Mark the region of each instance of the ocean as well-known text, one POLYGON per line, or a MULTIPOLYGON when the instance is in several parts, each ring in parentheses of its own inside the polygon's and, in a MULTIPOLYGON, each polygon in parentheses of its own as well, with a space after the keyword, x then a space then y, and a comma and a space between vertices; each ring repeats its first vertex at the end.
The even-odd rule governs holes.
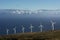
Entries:
POLYGON ((14 32, 13 28, 16 27, 16 33, 22 33, 22 25, 23 25, 25 29, 24 30, 25 34, 27 32, 31 32, 30 29, 31 31, 30 26, 32 23, 33 29, 32 31, 35 32, 40 32, 40 27, 39 27, 41 23, 43 25, 43 29, 42 27, 43 33, 44 31, 48 31, 52 30, 52 27, 51 20, 57 23, 53 26, 55 26, 55 30, 60 30, 60 17, 48 15, 43 16, 45 15, 36 14, 28 15, 30 14, 24 15, 26 14, 22 15, 4 15, 6 14, 0 16, 0 35, 2 35, 7 34, 7 29, 9 29, 9 33, 8 34, 14 34, 14 32))

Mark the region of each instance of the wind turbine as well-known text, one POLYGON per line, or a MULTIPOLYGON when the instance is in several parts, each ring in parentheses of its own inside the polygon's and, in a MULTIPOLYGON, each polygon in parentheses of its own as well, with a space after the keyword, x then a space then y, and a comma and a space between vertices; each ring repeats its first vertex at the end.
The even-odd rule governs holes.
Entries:
POLYGON ((52 30, 55 30, 54 24, 55 26, 56 22, 51 21, 52 26, 52 30))
POLYGON ((9 33, 8 34, 9 30, 9 29, 5 30, 7 31, 7 36, 9 33))
POLYGON ((24 34, 24 29, 25 29, 22 25, 22 31, 24 34))
POLYGON ((30 28, 32 33, 33 31, 33 27, 31 23, 30 28))
POLYGON ((40 32, 44 31, 43 30, 43 25, 41 23, 39 27, 40 27, 40 32))
POLYGON ((17 27, 13 28, 14 32, 15 35, 16 33, 16 28, 17 27))
POLYGON ((6 33, 8 36, 9 32, 8 26, 11 24, 7 24, 6 29, 6 33))

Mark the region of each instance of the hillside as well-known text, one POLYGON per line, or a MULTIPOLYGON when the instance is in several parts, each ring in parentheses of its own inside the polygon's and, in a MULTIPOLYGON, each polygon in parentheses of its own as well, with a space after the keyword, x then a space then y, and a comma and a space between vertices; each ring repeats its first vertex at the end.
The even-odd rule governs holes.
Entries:
POLYGON ((54 31, 42 32, 38 32, 30 33, 26 33, 22 34, 24 33, 18 34, 6 35, 0 36, 0 39, 2 40, 2 39, 6 40, 4 39, 9 40, 60 40, 60 30, 58 31, 54 31))

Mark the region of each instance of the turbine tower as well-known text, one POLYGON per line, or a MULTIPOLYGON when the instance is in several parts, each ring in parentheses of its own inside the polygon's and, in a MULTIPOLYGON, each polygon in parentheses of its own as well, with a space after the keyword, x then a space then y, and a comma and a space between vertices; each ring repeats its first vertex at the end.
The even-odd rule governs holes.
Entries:
POLYGON ((40 27, 40 32, 44 31, 43 30, 43 25, 41 23, 39 27, 40 27))
POLYGON ((22 25, 22 31, 24 34, 24 29, 25 29, 22 25))
POLYGON ((16 33, 16 28, 17 27, 13 28, 14 32, 15 35, 16 33))
POLYGON ((51 21, 52 26, 52 30, 55 30, 54 24, 55 26, 56 22, 51 21))
POLYGON ((7 36, 9 33, 8 34, 9 30, 9 29, 5 30, 7 31, 7 36))
POLYGON ((31 23, 30 28, 32 33, 33 31, 33 27, 31 23))

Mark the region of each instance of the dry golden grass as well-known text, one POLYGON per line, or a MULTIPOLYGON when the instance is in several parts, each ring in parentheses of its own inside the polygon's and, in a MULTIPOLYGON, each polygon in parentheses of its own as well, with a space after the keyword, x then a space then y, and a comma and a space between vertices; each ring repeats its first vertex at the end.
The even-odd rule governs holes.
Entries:
POLYGON ((23 40, 26 39, 55 39, 53 40, 58 39, 60 40, 60 30, 56 31, 52 31, 42 32, 36 32, 30 33, 32 32, 26 33, 22 34, 24 33, 13 34, 0 36, 0 39, 5 39, 10 38, 23 39, 23 40))

